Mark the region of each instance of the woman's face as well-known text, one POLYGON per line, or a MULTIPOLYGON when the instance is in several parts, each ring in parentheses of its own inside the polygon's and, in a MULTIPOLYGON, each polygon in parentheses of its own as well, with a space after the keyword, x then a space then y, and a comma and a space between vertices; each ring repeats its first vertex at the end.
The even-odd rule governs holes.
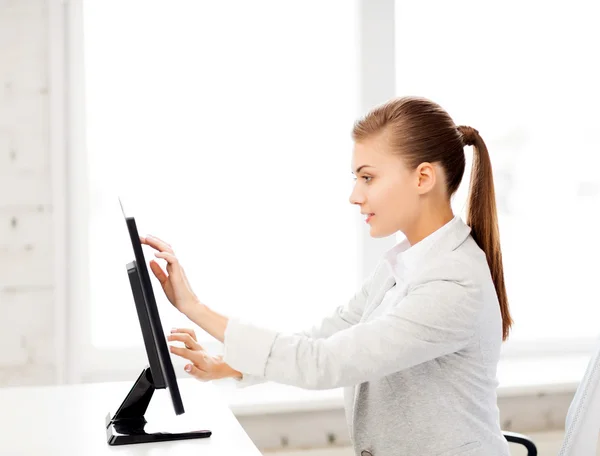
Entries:
POLYGON ((400 230, 405 234, 407 229, 414 225, 419 216, 420 203, 420 196, 423 190, 420 186, 420 167, 413 171, 409 170, 399 156, 391 153, 386 150, 385 136, 379 136, 356 142, 353 150, 352 171, 355 175, 356 182, 349 199, 351 204, 356 204, 360 206, 360 212, 364 214, 365 221, 368 213, 373 213, 368 222, 370 226, 370 235, 375 238, 380 238, 390 236, 400 230))

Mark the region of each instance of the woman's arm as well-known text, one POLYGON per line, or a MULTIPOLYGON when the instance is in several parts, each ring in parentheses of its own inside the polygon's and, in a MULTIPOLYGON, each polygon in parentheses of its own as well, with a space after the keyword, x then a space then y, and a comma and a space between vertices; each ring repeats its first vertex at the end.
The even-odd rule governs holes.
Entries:
MULTIPOLYGON (((352 359, 353 338, 364 338, 362 327, 367 325, 358 325, 365 307, 374 272, 347 306, 340 307, 320 324, 300 334, 285 335, 246 324, 236 319, 231 320, 201 303, 193 291, 185 273, 178 261, 170 245, 154 236, 140 237, 141 242, 159 250, 154 255, 167 261, 167 269, 166 273, 154 260, 150 262, 151 270, 160 282, 167 297, 174 306, 203 329, 225 345, 225 355, 223 360, 231 369, 253 376, 308 387, 312 385, 337 385, 342 379, 336 380, 330 375, 321 375, 322 365, 326 360, 325 371, 329 370, 336 375, 340 374, 336 362, 345 366, 343 359, 352 359), (296 359, 295 369, 288 371, 289 363, 296 359)), ((385 334, 385 327, 390 322, 384 322, 383 328, 374 328, 378 338, 385 334)))
POLYGON ((421 283, 399 302, 390 313, 340 331, 325 339, 312 339, 306 336, 280 333, 244 323, 234 318, 230 319, 224 335, 225 349, 224 360, 235 369, 281 383, 312 389, 325 389, 354 385, 393 373, 459 350, 465 347, 474 333, 481 307, 481 300, 469 294, 461 284, 443 279, 437 279, 421 283))
MULTIPOLYGON (((140 237, 140 242, 157 250, 155 256, 167 262, 166 273, 155 260, 150 261, 150 267, 153 273, 160 283, 168 299, 176 308, 218 340, 223 342, 225 329, 228 323, 228 318, 214 311, 200 301, 194 293, 183 268, 179 263, 171 245, 160 239, 150 235, 145 237, 140 237)), ((372 279, 377 271, 377 268, 363 284, 360 291, 345 305, 339 307, 319 324, 300 333, 316 339, 328 337, 336 332, 347 328, 359 322, 365 307, 372 279)))
MULTIPOLYGON (((364 310, 366 304, 373 275, 364 281, 362 287, 347 304, 341 305, 335 309, 333 313, 325 318, 318 324, 306 330, 300 332, 296 334, 315 339, 327 338, 335 333, 349 328, 359 322, 364 310)), ((227 317, 213 310, 206 305, 198 301, 191 306, 185 313, 188 318, 218 340, 224 343, 224 336, 229 320, 227 317)))
MULTIPOLYGON (((360 289, 349 302, 336 308, 333 313, 325 318, 319 323, 308 329, 294 334, 311 338, 312 339, 323 339, 329 337, 335 333, 351 327, 359 322, 365 307, 374 274, 372 274, 363 283, 360 289)), ((229 320, 205 306, 204 309, 199 308, 189 316, 193 322, 202 327, 203 320, 219 336, 224 322, 229 320)), ((262 383, 269 381, 264 376, 252 375, 245 373, 240 373, 242 377, 236 376, 236 384, 239 388, 262 383)), ((237 371, 229 366, 233 372, 237 371)), ((223 335, 226 329, 226 325, 223 335)))

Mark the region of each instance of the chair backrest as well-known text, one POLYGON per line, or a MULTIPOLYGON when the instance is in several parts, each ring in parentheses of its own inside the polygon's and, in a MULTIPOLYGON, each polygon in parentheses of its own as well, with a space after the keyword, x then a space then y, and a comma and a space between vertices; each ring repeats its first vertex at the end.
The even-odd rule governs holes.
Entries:
POLYGON ((595 456, 600 428, 600 347, 599 345, 587 366, 585 374, 578 387, 569 408, 565 425, 565 436, 558 456, 595 456))

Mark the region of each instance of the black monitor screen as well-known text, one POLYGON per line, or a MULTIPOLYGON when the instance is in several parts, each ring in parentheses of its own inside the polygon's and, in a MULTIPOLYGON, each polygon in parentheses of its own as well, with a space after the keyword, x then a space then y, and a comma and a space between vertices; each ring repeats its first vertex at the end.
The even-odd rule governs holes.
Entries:
POLYGON ((168 347, 162 326, 151 281, 142 248, 136 222, 134 217, 128 216, 122 211, 125 218, 135 257, 135 261, 127 265, 128 274, 136 306, 154 385, 156 389, 165 388, 169 389, 175 412, 178 415, 185 413, 168 347))

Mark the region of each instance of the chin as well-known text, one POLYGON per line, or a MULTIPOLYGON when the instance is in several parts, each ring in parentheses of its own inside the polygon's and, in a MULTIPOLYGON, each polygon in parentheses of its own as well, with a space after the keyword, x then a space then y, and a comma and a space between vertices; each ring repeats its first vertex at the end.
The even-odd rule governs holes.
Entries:
POLYGON ((391 232, 378 230, 376 228, 372 227, 371 226, 370 234, 372 238, 376 238, 376 239, 380 238, 384 238, 392 235, 396 233, 392 231, 389 231, 391 232))

